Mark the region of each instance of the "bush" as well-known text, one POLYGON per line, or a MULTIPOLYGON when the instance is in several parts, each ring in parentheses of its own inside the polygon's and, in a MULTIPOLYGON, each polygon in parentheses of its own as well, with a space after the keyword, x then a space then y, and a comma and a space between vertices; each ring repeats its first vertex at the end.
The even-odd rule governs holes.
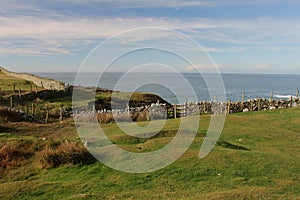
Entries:
POLYGON ((87 150, 84 146, 78 143, 66 141, 55 147, 48 146, 45 150, 41 152, 41 157, 40 161, 42 165, 43 168, 53 168, 58 167, 62 165, 69 164, 90 164, 95 162, 96 160, 87 150))
POLYGON ((25 151, 27 150, 20 149, 20 147, 18 146, 14 146, 4 145, 0 150, 0 176, 2 176, 5 170, 22 165, 26 162, 27 159, 34 155, 30 150, 25 151))
POLYGON ((110 123, 115 121, 114 117, 112 113, 106 113, 104 114, 97 114, 97 116, 96 116, 99 123, 110 123))

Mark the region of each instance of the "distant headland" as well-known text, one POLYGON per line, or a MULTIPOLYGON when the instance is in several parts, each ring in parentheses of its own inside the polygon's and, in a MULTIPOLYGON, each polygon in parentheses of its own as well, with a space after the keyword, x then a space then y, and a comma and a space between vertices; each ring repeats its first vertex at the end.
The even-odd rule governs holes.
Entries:
POLYGON ((9 71, 2 67, 0 67, 0 72, 4 73, 6 75, 21 79, 23 79, 32 82, 36 85, 45 89, 50 89, 61 90, 65 89, 65 84, 62 82, 52 79, 45 78, 34 75, 27 73, 18 73, 9 71))

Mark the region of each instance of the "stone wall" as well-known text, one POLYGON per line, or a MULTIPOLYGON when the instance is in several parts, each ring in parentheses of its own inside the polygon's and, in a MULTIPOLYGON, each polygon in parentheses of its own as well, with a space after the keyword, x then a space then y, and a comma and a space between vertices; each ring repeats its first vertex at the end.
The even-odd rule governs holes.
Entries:
POLYGON ((33 82, 36 85, 40 87, 51 90, 61 90, 65 89, 65 85, 62 82, 51 79, 44 78, 30 74, 26 73, 19 73, 11 72, 1 67, 0 68, 0 72, 2 72, 6 75, 14 77, 20 79, 22 79, 33 82))

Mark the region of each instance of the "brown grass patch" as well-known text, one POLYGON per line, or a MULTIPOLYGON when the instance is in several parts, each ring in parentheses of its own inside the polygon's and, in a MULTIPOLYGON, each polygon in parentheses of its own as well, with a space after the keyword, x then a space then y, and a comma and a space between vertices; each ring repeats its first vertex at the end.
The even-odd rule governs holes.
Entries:
POLYGON ((40 161, 42 165, 43 168, 52 168, 67 164, 90 164, 95 162, 96 160, 87 150, 82 144, 75 142, 64 141, 63 143, 55 145, 50 146, 52 145, 47 146, 45 150, 41 152, 41 157, 40 161))
POLYGON ((297 184, 297 182, 293 180, 285 179, 280 179, 276 181, 278 186, 283 187, 287 187, 292 186, 297 184))
POLYGON ((274 196, 272 195, 272 191, 271 191, 266 188, 260 187, 262 188, 254 187, 239 187, 241 188, 236 188, 232 189, 212 192, 201 195, 201 199, 208 199, 212 200, 225 199, 274 199, 274 196))
POLYGON ((5 171, 9 169, 17 167, 25 164, 28 159, 34 155, 34 153, 30 147, 28 145, 20 143, 19 145, 11 145, 9 144, 5 145, 1 148, 0 149, 0 177, 2 177, 5 171))

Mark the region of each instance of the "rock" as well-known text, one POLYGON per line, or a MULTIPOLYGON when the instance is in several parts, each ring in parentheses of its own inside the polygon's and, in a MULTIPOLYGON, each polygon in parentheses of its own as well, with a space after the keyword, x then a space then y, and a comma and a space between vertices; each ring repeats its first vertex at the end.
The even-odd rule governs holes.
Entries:
POLYGON ((250 109, 247 108, 243 109, 243 112, 249 112, 249 110, 250 109))

